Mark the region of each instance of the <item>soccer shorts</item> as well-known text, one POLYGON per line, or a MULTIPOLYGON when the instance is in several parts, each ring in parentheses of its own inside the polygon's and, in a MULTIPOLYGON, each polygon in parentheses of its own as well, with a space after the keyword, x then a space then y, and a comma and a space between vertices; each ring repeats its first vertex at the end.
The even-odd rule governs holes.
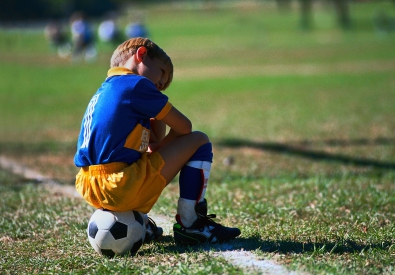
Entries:
POLYGON ((122 162, 117 162, 106 164, 82 167, 76 177, 76 189, 89 204, 96 208, 102 208, 114 211, 123 211, 134 210, 145 213, 148 213, 156 202, 166 185, 166 180, 160 173, 165 163, 162 157, 157 151, 153 153, 144 153, 140 159, 130 165, 122 162))

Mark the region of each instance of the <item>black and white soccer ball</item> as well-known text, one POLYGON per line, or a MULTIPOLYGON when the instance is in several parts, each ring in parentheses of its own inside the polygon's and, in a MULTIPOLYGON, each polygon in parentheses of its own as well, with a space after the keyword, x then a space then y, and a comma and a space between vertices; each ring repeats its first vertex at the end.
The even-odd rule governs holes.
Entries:
POLYGON ((134 256, 143 244, 146 232, 146 215, 136 211, 115 212, 106 210, 99 209, 94 212, 89 221, 87 231, 89 241, 94 250, 100 254, 109 257, 113 257, 116 255, 123 255, 129 253, 134 256))

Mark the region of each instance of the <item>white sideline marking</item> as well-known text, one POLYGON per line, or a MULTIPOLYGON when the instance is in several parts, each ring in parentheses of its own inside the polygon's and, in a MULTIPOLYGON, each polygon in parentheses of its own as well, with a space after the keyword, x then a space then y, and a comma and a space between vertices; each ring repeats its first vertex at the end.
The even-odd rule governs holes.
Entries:
MULTIPOLYGON (((248 275, 248 270, 257 272, 264 275, 307 275, 307 273, 296 272, 287 270, 285 267, 279 264, 272 260, 258 259, 256 255, 249 251, 238 251, 232 250, 232 245, 224 244, 220 244, 220 248, 228 251, 221 251, 213 253, 217 257, 222 257, 234 265, 244 269, 248 275)), ((155 221, 158 226, 162 227, 166 235, 172 235, 172 228, 173 224, 169 220, 168 218, 161 215, 157 215, 152 213, 147 214, 155 221)))
POLYGON ((62 185, 57 182, 49 177, 41 174, 40 173, 6 157, 0 155, 0 167, 5 170, 9 171, 13 173, 21 176, 26 179, 38 181, 43 183, 43 184, 49 191, 54 192, 58 192, 60 191, 74 197, 81 197, 76 190, 74 186, 70 186, 62 185))
POLYGON ((40 181, 50 180, 49 178, 29 168, 3 156, 0 156, 0 167, 13 173, 21 176, 27 179, 30 179, 40 181))
POLYGON ((216 256, 221 256, 230 262, 237 266, 247 268, 252 270, 257 271, 261 274, 274 275, 296 275, 302 273, 287 270, 285 267, 271 260, 259 259, 250 251, 226 251, 222 252, 218 252, 216 256))
MULTIPOLYGON (((261 274, 270 275, 288 275, 307 274, 304 273, 289 271, 283 266, 271 260, 259 259, 250 251, 229 251, 214 252, 214 255, 218 257, 222 257, 233 264, 242 268, 256 271, 261 274)), ((60 191, 74 197, 81 197, 74 187, 75 186, 70 186, 62 185, 50 178, 40 173, 3 156, 0 156, 0 167, 3 169, 19 175, 25 178, 42 182, 49 191, 58 192, 60 191)), ((158 215, 152 213, 148 215, 157 223, 157 225, 163 228, 165 234, 170 235, 172 234, 172 229, 173 225, 166 216, 158 215)), ((231 249, 231 246, 228 248, 226 244, 223 244, 224 249, 231 249)))

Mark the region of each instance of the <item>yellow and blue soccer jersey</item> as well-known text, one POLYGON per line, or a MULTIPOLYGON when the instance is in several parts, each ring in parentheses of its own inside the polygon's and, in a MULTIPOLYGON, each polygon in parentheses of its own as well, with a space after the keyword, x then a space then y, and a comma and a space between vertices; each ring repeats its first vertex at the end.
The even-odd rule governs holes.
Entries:
POLYGON ((97 91, 90 101, 82 121, 81 130, 78 141, 76 154, 74 158, 75 165, 80 167, 117 162, 133 163, 140 159, 143 153, 147 151, 149 142, 150 130, 150 118, 162 119, 170 110, 172 106, 168 101, 168 97, 156 89, 155 85, 145 77, 133 74, 131 71, 125 68, 117 67, 109 70, 107 79, 105 81, 97 91))

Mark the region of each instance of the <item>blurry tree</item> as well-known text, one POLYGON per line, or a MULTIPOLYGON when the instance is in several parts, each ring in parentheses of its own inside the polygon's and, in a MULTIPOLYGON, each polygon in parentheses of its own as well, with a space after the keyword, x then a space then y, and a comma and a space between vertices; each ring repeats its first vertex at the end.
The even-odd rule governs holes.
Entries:
POLYGON ((310 30, 312 27, 312 6, 313 0, 299 0, 300 4, 301 18, 301 25, 302 29, 306 30, 310 30))
POLYGON ((351 21, 349 9, 349 1, 347 0, 333 0, 334 5, 337 16, 338 23, 341 28, 345 29, 349 29, 351 26, 351 21))
MULTIPOLYGON (((351 19, 349 9, 349 0, 325 0, 325 3, 331 2, 335 10, 336 14, 337 21, 340 27, 344 29, 348 29, 351 28, 351 19)), ((300 4, 301 20, 301 25, 302 29, 306 30, 310 30, 313 25, 313 14, 312 10, 313 10, 312 6, 315 0, 298 0, 300 4)), ((277 2, 283 1, 285 0, 277 0, 277 2)), ((394 2, 395 0, 390 0, 394 2)))
POLYGON ((110 10, 115 10, 121 4, 129 2, 131 0, 0 0, 0 21, 4 22, 7 21, 33 20, 37 19, 54 18, 66 17, 76 10, 80 10, 90 16, 100 16, 106 13, 110 10))

